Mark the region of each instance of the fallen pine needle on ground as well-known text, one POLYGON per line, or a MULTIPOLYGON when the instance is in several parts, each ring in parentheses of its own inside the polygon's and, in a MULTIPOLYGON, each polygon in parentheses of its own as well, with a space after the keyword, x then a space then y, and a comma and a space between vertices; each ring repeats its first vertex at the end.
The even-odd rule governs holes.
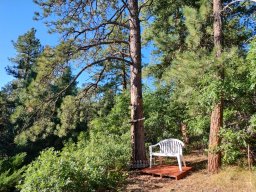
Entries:
MULTIPOLYGON (((200 154, 193 154, 185 156, 186 161, 188 166, 192 166, 193 170, 189 172, 187 176, 182 179, 176 181, 175 179, 166 177, 161 178, 161 177, 154 176, 142 174, 138 171, 131 171, 129 176, 124 190, 128 192, 148 192, 146 191, 155 192, 256 192, 256 175, 255 171, 250 171, 245 168, 234 166, 225 167, 217 174, 212 175, 208 174, 206 169, 207 163, 207 156, 200 154)), ((172 163, 176 163, 173 160, 172 163)))

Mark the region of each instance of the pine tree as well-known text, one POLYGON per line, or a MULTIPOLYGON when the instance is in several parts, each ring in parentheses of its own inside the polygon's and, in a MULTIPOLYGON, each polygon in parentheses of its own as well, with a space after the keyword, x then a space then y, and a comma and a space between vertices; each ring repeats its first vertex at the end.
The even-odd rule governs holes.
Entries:
MULTIPOLYGON (((224 100, 222 92, 220 98, 220 99, 213 108, 213 110, 211 114, 211 122, 210 129, 209 142, 208 163, 208 172, 212 173, 216 173, 219 170, 221 162, 220 151, 219 152, 218 147, 220 144, 220 139, 219 134, 220 130, 223 125, 223 114, 224 100)), ((221 57, 222 47, 222 29, 222 18, 221 16, 222 4, 221 0, 213 0, 213 10, 214 20, 213 24, 214 38, 214 46, 216 53, 216 58, 220 58, 221 57)), ((220 65, 216 75, 220 77, 220 81, 224 81, 224 69, 223 65, 220 65)))
POLYGON ((71 131, 75 129, 75 126, 78 121, 77 116, 79 110, 72 110, 79 104, 75 100, 73 104, 65 102, 70 100, 70 98, 74 98, 77 93, 75 80, 71 85, 73 78, 67 59, 69 58, 64 54, 62 48, 66 45, 62 44, 58 47, 54 48, 47 46, 39 57, 38 56, 35 70, 37 74, 36 78, 32 81, 27 89, 26 96, 21 105, 17 107, 12 116, 12 117, 14 123, 21 122, 23 123, 16 125, 18 130, 18 134, 15 139, 17 143, 23 144, 29 141, 35 142, 36 140, 45 139, 50 136, 56 135, 60 137, 66 136, 71 131), (70 121, 70 127, 64 126, 66 121, 70 121), (63 113, 70 113, 69 119, 63 113), (54 71, 56 66, 59 71, 54 71))
POLYGON ((16 42, 12 42, 14 47, 17 52, 17 53, 16 57, 12 58, 10 58, 10 61, 15 64, 12 66, 8 66, 6 69, 8 73, 9 74, 13 76, 24 85, 21 87, 27 87, 32 80, 36 75, 35 71, 34 71, 36 59, 40 54, 42 47, 39 40, 35 37, 36 31, 33 27, 32 29, 31 29, 23 35, 19 36, 16 42))
POLYGON ((131 137, 133 153, 132 159, 132 163, 136 167, 140 161, 146 161, 146 157, 144 141, 143 109, 142 94, 141 71, 141 46, 140 11, 147 3, 143 3, 140 7, 138 1, 133 0, 123 1, 90 1, 82 2, 78 0, 64 1, 35 0, 35 3, 42 7, 42 14, 37 14, 38 19, 41 17, 50 19, 47 21, 51 32, 59 32, 75 49, 68 52, 72 55, 76 54, 78 59, 83 60, 83 65, 78 73, 74 78, 75 81, 82 73, 91 69, 99 72, 91 73, 94 80, 86 82, 83 92, 85 95, 90 90, 97 88, 99 83, 102 79, 104 73, 108 67, 108 61, 122 61, 126 63, 130 66, 131 106, 131 137), (121 39, 117 36, 113 37, 112 34, 116 27, 121 27, 129 32, 129 38, 121 39), (121 45, 124 49, 117 51, 109 49, 116 45, 121 45), (51 15, 60 15, 55 20, 51 20, 51 15), (129 19, 120 19, 125 12, 129 19), (123 54, 122 50, 129 50, 128 53, 123 54))
MULTIPOLYGON (((223 126, 223 119, 224 101, 229 94, 224 95, 225 89, 220 89, 219 94, 219 101, 216 102, 211 115, 211 122, 209 139, 208 164, 208 171, 211 173, 217 173, 221 165, 221 156, 219 148, 220 148, 220 130, 223 126)), ((214 39, 214 45, 216 57, 217 59, 221 58, 221 55, 223 51, 223 42, 225 47, 229 47, 231 44, 225 42, 224 39, 229 39, 234 42, 233 47, 235 43, 239 44, 243 43, 241 38, 237 38, 237 40, 232 39, 233 37, 229 33, 225 33, 223 25, 223 19, 230 23, 237 17, 232 15, 231 17, 224 18, 225 15, 222 14, 223 8, 223 1, 219 0, 213 0, 213 15, 214 19, 213 23, 214 39)), ((225 81, 226 75, 230 75, 224 72, 230 66, 226 66, 225 62, 221 61, 218 67, 219 68, 215 70, 216 76, 219 78, 220 84, 224 87, 226 83, 225 81)), ((247 19, 250 20, 250 6, 248 11, 246 8, 244 13, 238 9, 239 14, 243 14, 247 15, 247 19)), ((248 35, 250 32, 250 28, 244 30, 244 27, 242 26, 243 32, 247 33, 247 38, 249 37, 248 35)), ((241 29, 241 25, 236 25, 241 29)), ((239 63, 238 59, 236 62, 239 63)), ((225 25, 226 23, 224 25, 228 29, 225 25)))
POLYGON ((11 155, 14 151, 13 138, 14 140, 14 134, 10 120, 10 116, 12 111, 12 103, 8 101, 8 86, 6 86, 0 92, 0 141, 1 139, 0 146, 0 157, 3 156, 7 156, 11 155))
POLYGON ((4 130, 1 130, 1 138, 3 146, 1 148, 4 153, 8 155, 13 155, 16 149, 16 147, 13 141, 15 136, 16 136, 17 130, 16 128, 22 125, 22 121, 17 121, 14 126, 12 120, 12 116, 15 111, 20 108, 21 104, 24 100, 26 96, 28 86, 33 79, 35 78, 36 74, 35 70, 36 60, 41 51, 42 47, 40 43, 39 39, 36 38, 36 30, 33 28, 24 34, 19 36, 16 42, 13 41, 13 46, 17 53, 15 57, 9 59, 13 64, 13 66, 8 66, 6 69, 9 75, 13 75, 15 78, 14 80, 5 86, 1 92, 1 128, 4 130))

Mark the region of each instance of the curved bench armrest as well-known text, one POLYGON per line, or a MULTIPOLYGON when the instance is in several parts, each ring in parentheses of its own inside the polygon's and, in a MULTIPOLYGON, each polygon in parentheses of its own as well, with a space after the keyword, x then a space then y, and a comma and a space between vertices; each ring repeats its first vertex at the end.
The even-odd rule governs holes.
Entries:
POLYGON ((158 143, 159 144, 151 145, 149 147, 150 155, 153 151, 153 147, 156 147, 161 145, 158 143))
POLYGON ((155 147, 161 145, 158 143, 154 145, 150 145, 150 147, 155 147))

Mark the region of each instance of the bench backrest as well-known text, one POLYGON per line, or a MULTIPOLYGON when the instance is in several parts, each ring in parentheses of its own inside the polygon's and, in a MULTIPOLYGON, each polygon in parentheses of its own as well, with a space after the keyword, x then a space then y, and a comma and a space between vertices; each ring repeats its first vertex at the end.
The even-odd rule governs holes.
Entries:
POLYGON ((184 147, 184 143, 181 141, 177 139, 166 139, 164 140, 163 140, 158 143, 160 147, 160 153, 164 153, 181 154, 182 156, 182 147, 184 147))

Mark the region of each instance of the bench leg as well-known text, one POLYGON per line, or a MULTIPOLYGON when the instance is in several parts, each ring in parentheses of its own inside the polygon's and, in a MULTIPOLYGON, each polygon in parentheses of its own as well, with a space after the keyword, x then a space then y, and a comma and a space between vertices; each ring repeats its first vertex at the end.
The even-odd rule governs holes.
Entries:
POLYGON ((186 163, 184 157, 185 156, 181 156, 182 158, 182 162, 183 160, 184 167, 186 167, 186 163))
POLYGON ((152 155, 150 155, 150 169, 152 166, 152 155))
POLYGON ((180 171, 182 171, 181 157, 179 154, 177 157, 179 168, 180 171))
POLYGON ((164 164, 163 163, 163 157, 160 156, 159 159, 160 165, 164 164))

